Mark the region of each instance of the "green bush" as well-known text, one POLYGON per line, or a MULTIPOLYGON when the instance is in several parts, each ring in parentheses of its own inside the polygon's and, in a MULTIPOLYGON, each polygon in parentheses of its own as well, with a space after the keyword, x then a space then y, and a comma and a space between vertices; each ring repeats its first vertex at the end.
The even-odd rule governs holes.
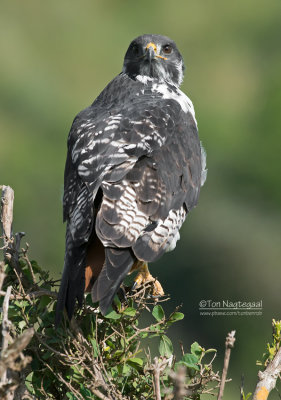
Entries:
POLYGON ((97 304, 93 304, 90 295, 86 296, 83 308, 77 310, 71 324, 65 317, 60 327, 54 328, 54 313, 56 301, 56 289, 58 285, 35 261, 29 261, 27 250, 22 250, 17 260, 19 270, 15 273, 12 260, 4 267, 5 278, 3 290, 12 287, 8 314, 8 318, 12 324, 12 336, 16 338, 29 328, 34 328, 34 334, 24 353, 32 359, 31 363, 21 371, 22 379, 30 394, 37 399, 69 399, 74 400, 87 399, 149 399, 156 398, 157 394, 166 399, 175 398, 177 392, 182 394, 184 399, 199 399, 202 393, 216 393, 215 388, 220 380, 219 375, 212 370, 212 362, 216 350, 206 350, 196 342, 192 344, 189 352, 182 351, 182 357, 178 361, 174 355, 173 345, 167 334, 168 328, 185 317, 178 309, 166 317, 163 307, 151 295, 151 284, 147 284, 141 290, 127 293, 126 305, 117 300, 115 310, 111 309, 106 316, 101 316, 97 304), (152 350, 150 345, 152 337, 158 342, 158 350, 152 350))

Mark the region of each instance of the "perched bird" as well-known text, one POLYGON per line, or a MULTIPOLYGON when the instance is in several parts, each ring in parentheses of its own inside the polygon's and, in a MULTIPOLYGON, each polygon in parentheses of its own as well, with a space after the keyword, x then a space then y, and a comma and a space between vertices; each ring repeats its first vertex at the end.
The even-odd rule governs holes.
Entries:
MULTIPOLYGON (((167 251, 174 249, 180 236, 179 231, 189 211, 197 204, 200 188, 206 177, 206 157, 198 137, 197 125, 192 102, 179 88, 183 80, 184 70, 183 59, 174 42, 166 36, 145 34, 132 41, 126 53, 122 72, 113 79, 90 106, 78 114, 74 120, 68 138, 68 150, 65 170, 63 208, 64 219, 67 223, 64 267, 56 311, 56 323, 60 321, 63 309, 67 310, 68 318, 72 317, 76 300, 81 307, 84 291, 91 291, 93 302, 99 302, 100 311, 105 314, 126 275, 137 268, 136 286, 152 279, 146 264, 156 260, 167 251)), ((154 295, 161 295, 164 291, 157 280, 154 284, 154 295)))

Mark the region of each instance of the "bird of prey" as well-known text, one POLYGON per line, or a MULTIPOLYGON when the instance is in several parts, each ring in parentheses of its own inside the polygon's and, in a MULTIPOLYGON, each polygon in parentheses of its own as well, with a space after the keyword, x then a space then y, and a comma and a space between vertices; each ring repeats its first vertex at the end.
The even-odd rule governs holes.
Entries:
MULTIPOLYGON (((157 260, 166 252, 174 249, 180 236, 179 231, 188 213, 197 203, 200 189, 206 178, 206 159, 204 150, 200 143, 193 105, 189 98, 179 89, 183 79, 184 71, 183 59, 174 41, 165 36, 148 34, 138 37, 131 42, 125 56, 122 72, 109 83, 93 103, 75 117, 68 138, 68 149, 65 170, 63 208, 64 219, 67 223, 64 267, 56 311, 56 320, 58 324, 65 307, 70 320, 77 300, 81 307, 85 291, 91 291, 93 302, 99 302, 100 312, 105 314, 124 279, 132 271, 137 270, 136 286, 152 279, 146 263, 157 260)), ((154 295, 161 295, 163 290, 159 282, 154 280, 154 295)))

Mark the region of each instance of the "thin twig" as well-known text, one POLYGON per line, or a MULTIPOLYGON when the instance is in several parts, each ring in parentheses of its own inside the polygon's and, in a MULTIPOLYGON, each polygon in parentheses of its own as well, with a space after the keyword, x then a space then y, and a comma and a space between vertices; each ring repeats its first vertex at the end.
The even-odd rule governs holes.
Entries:
POLYGON ((46 340, 41 339, 41 335, 36 332, 35 331, 35 335, 37 339, 42 345, 55 354, 57 354, 59 356, 63 358, 67 358, 67 354, 62 353, 56 350, 50 346, 46 343, 46 340))
POLYGON ((0 265, 0 290, 3 294, 1 295, 5 296, 6 292, 3 292, 1 291, 5 277, 4 269, 5 267, 4 261, 3 263, 1 260, 0 265))
POLYGON ((14 269, 14 272, 17 278, 19 284, 20 292, 23 293, 23 296, 27 296, 26 295, 23 285, 22 272, 18 270, 18 268, 17 264, 13 265, 13 260, 14 260, 12 257, 11 262, 11 263, 14 269))
POLYGON ((22 250, 23 254, 23 258, 26 262, 29 268, 31 275, 33 284, 36 285, 36 279, 34 273, 33 268, 29 259, 27 255, 27 251, 28 251, 29 246, 26 242, 26 249, 23 248, 22 250))
POLYGON ((229 365, 231 350, 234 346, 235 340, 236 340, 235 335, 236 331, 231 331, 227 336, 226 338, 225 347, 224 366, 220 385, 219 393, 217 399, 218 400, 222 400, 223 396, 224 389, 226 381, 227 373, 229 365))
POLYGON ((217 352, 215 352, 212 358, 208 364, 207 363, 208 367, 211 367, 214 361, 217 356, 217 352))
POLYGON ((64 383, 66 387, 70 389, 72 393, 76 395, 78 399, 83 400, 83 397, 71 384, 64 380, 64 379, 60 374, 55 372, 51 366, 37 354, 38 359, 51 371, 53 375, 59 379, 60 381, 64 383))
POLYGON ((153 374, 154 390, 155 400, 161 400, 160 381, 160 365, 159 360, 156 356, 154 359, 154 364, 152 364, 153 370, 153 374))
MULTIPOLYGON (((26 300, 30 301, 37 298, 44 296, 48 296, 54 298, 52 299, 57 299, 57 292, 53 292, 46 289, 42 289, 32 292, 24 294, 26 295, 16 294, 11 294, 10 299, 15 300, 26 300)), ((5 292, 1 290, 0 291, 0 296, 4 296, 5 294, 5 292)))
MULTIPOLYGON (((6 294, 4 298, 2 316, 3 314, 2 321, 2 345, 1 358, 2 358, 4 353, 8 346, 9 338, 10 322, 8 319, 8 313, 9 303, 11 292, 12 287, 10 285, 7 289, 6 294)), ((6 370, 4 370, 1 379, 3 383, 6 379, 6 370)))
POLYGON ((127 338, 128 343, 129 342, 139 335, 139 334, 144 332, 153 333, 155 332, 154 329, 157 326, 162 324, 163 322, 163 320, 160 321, 148 327, 140 329, 136 327, 136 326, 132 324, 132 326, 136 331, 131 337, 127 338))

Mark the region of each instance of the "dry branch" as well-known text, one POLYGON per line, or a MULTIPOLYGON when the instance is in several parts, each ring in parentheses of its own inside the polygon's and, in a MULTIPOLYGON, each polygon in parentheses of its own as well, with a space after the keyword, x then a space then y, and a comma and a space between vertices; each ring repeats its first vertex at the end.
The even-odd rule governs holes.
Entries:
POLYGON ((281 372, 281 347, 276 354, 274 358, 268 365, 264 372, 259 371, 258 375, 259 381, 257 384, 253 397, 253 400, 266 400, 268 397, 270 392, 275 388, 277 379, 281 372))
POLYGON ((166 359, 162 360, 161 361, 158 357, 154 357, 154 362, 151 367, 153 375, 153 384, 154 390, 155 400, 161 400, 160 382, 160 378, 161 374, 163 371, 167 366, 169 360, 166 359))
POLYGON ((21 353, 27 346, 31 340, 34 334, 34 328, 29 328, 23 332, 23 334, 16 338, 12 344, 7 347, 4 351, 2 349, 2 354, 0 360, 0 375, 1 377, 7 368, 10 368, 14 370, 18 370, 25 366, 31 361, 30 357, 26 357, 26 361, 23 363, 21 362, 18 366, 14 361, 19 357, 21 353))
MULTIPOLYGON (((4 262, 1 261, 0 264, 0 291, 1 291, 5 277, 4 269, 5 265, 4 262)), ((4 297, 5 296, 5 292, 3 292, 4 297)))
MULTIPOLYGON (((5 278, 4 270, 5 266, 4 262, 0 262, 0 296, 4 297, 2 309, 2 337, 0 363, 0 397, 4 400, 11 400, 15 398, 15 392, 20 383, 18 372, 23 370, 32 359, 23 355, 22 352, 29 343, 33 336, 34 332, 33 328, 28 329, 19 336, 15 338, 9 333, 16 329, 8 318, 9 302, 15 296, 11 293, 12 285, 7 288, 6 292, 2 290, 3 283, 5 278)), ((21 271, 19 267, 19 252, 20 240, 23 235, 23 232, 12 237, 13 208, 14 192, 9 186, 1 186, 2 190, 1 203, 1 220, 3 236, 2 237, 4 245, 3 248, 4 258, 6 262, 10 262, 19 280, 20 280, 21 271)))
POLYGON ((227 373, 229 365, 231 350, 234 346, 235 340, 236 340, 235 335, 236 331, 232 331, 227 335, 225 345, 225 351, 224 364, 222 376, 220 386, 218 397, 217 400, 222 400, 226 381, 227 373))
POLYGON ((183 399, 186 395, 190 395, 192 394, 192 390, 188 389, 186 389, 185 380, 186 382, 186 367, 181 365, 178 369, 177 374, 173 371, 170 372, 170 375, 173 380, 174 384, 174 393, 173 400, 179 400, 183 399))
POLYGON ((20 242, 21 238, 25 235, 23 232, 18 233, 13 237, 12 233, 13 213, 14 192, 12 188, 9 186, 1 186, 2 190, 1 203, 1 220, 3 236, 4 248, 3 246, 4 260, 10 263, 16 274, 21 285, 28 286, 28 284, 25 278, 22 273, 21 269, 19 265, 19 254, 20 242))
MULTIPOLYGON (((31 299, 35 299, 44 296, 48 296, 54 299, 57 299, 57 292, 55 292, 45 289, 41 289, 39 290, 34 291, 24 294, 26 295, 16 294, 11 294, 10 299, 15 300, 21 300, 25 299, 29 301, 31 301, 31 299)), ((1 290, 0 291, 0 296, 5 296, 5 292, 1 290)))
MULTIPOLYGON (((11 292, 11 286, 9 286, 5 295, 2 310, 2 336, 1 359, 5 358, 3 357, 4 353, 8 346, 9 336, 10 325, 10 321, 8 319, 8 313, 9 303, 11 292)), ((1 369, 1 365, 0 368, 0 372, 1 382, 5 382, 7 377, 6 376, 7 368, 4 368, 2 372, 1 369)))
POLYGON ((12 235, 13 210, 14 194, 14 193, 13 189, 9 186, 4 186, 3 184, 2 188, 1 207, 2 205, 1 220, 3 232, 4 245, 7 246, 10 239, 11 239, 12 235))

